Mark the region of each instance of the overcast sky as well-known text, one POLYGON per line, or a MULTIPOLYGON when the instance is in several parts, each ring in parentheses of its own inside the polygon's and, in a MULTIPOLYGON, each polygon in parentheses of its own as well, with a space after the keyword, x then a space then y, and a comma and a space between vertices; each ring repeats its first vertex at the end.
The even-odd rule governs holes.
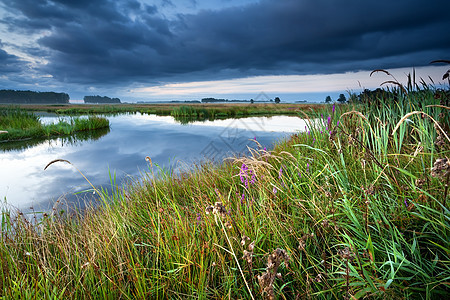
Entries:
POLYGON ((450 59, 450 0, 444 0, 257 0, 0 0, 0 89, 25 89, 29 90, 67 92, 72 99, 81 99, 86 95, 103 95, 120 98, 124 101, 149 100, 193 100, 208 97, 248 99, 257 97, 262 91, 272 98, 279 96, 283 100, 324 100, 324 95, 350 91, 359 92, 363 88, 374 88, 387 79, 383 73, 368 77, 371 70, 381 68, 391 70, 400 81, 414 66, 421 77, 430 77, 438 84, 449 65, 429 66, 433 59, 450 59))

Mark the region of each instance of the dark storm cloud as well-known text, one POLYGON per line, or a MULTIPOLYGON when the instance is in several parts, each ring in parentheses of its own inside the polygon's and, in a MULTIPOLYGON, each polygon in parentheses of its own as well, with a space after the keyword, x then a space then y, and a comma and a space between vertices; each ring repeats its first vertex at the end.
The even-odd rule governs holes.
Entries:
POLYGON ((21 61, 17 56, 9 54, 9 53, 2 49, 3 48, 3 44, 1 40, 0 41, 0 74, 6 74, 10 75, 12 73, 18 73, 22 71, 25 66, 25 62, 21 61))
MULTIPOLYGON (((90 84, 171 81, 185 81, 240 77, 255 75, 329 73, 350 71, 427 65, 433 59, 448 58, 450 51, 450 36, 447 32, 450 27, 450 0, 422 1, 406 0, 390 1, 386 0, 370 1, 346 0, 342 1, 308 0, 303 1, 293 0, 275 1, 263 0, 258 3, 216 10, 200 10, 195 14, 180 14, 175 18, 167 19, 155 5, 151 6, 134 0, 114 1, 110 0, 79 1, 57 0, 17 0, 9 7, 15 14, 7 16, 10 30, 25 31, 48 29, 48 33, 37 42, 49 51, 48 62, 41 71, 50 74, 60 81, 90 84)), ((176 7, 176 1, 163 0, 158 3, 162 7, 176 7)))

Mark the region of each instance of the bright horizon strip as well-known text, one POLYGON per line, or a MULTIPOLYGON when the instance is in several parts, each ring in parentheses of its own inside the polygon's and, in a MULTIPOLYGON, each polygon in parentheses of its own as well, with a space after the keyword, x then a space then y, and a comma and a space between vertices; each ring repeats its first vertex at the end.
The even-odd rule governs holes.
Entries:
MULTIPOLYGON (((371 71, 359 71, 339 74, 309 75, 281 75, 248 77, 225 80, 203 81, 198 81, 182 83, 172 83, 149 87, 138 88, 130 90, 132 94, 149 97, 162 96, 209 95, 232 94, 257 94, 263 91, 266 93, 306 93, 355 90, 372 89, 380 87, 381 83, 393 79, 392 77, 380 72, 370 76, 371 71)), ((432 83, 429 79, 430 76, 436 85, 442 82, 442 76, 448 70, 449 66, 428 66, 415 68, 416 78, 416 83, 420 84, 421 77, 428 84, 432 83)), ((407 80, 407 74, 412 74, 414 68, 400 68, 396 69, 388 70, 401 84, 406 84, 407 80)))

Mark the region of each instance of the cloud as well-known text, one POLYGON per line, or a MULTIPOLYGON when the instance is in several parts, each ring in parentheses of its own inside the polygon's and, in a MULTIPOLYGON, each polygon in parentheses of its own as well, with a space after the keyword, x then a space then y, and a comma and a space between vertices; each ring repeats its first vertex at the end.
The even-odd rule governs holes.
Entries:
MULTIPOLYGON (((173 83, 147 87, 141 87, 133 89, 130 92, 134 97, 139 98, 151 97, 157 99, 161 99, 168 96, 171 99, 181 100, 192 99, 198 100, 203 97, 208 97, 216 94, 218 98, 241 99, 246 99, 255 98, 262 91, 272 98, 283 95, 283 100, 299 100, 307 98, 310 101, 323 101, 322 92, 324 92, 323 86, 326 86, 328 92, 348 91, 357 92, 361 91, 366 88, 373 89, 379 87, 381 83, 392 78, 383 73, 370 76, 371 71, 361 71, 357 72, 350 72, 339 74, 264 76, 231 79, 227 80, 196 81, 181 83, 173 83)), ((428 84, 432 84, 429 77, 438 82, 448 68, 447 66, 436 66, 432 67, 421 67, 415 68, 416 77, 419 81, 423 81, 428 84)), ((412 68, 389 69, 389 71, 401 84, 407 84, 407 78, 406 74, 411 73, 412 68)))
POLYGON ((18 57, 14 55, 10 54, 6 51, 1 48, 5 47, 0 39, 0 75, 5 74, 11 75, 11 73, 19 73, 23 70, 25 66, 25 62, 24 62, 18 57))
MULTIPOLYGON (((235 78, 263 75, 274 75, 325 74, 381 68, 394 68, 426 65, 433 59, 447 58, 450 48, 450 37, 446 32, 450 25, 450 20, 447 13, 450 9, 450 1, 437 0, 424 6, 423 1, 403 0, 394 1, 382 0, 374 2, 351 0, 337 1, 315 0, 299 1, 295 0, 250 2, 240 5, 235 4, 215 9, 204 9, 200 1, 193 1, 190 5, 197 8, 196 12, 174 14, 169 18, 160 11, 179 7, 177 1, 163 0, 156 6, 133 0, 114 1, 110 0, 77 1, 59 0, 16 0, 10 8, 15 14, 8 14, 6 19, 10 31, 40 34, 36 44, 47 51, 46 59, 48 63, 37 66, 36 71, 51 75, 58 81, 83 84, 110 86, 135 82, 152 84, 235 78)), ((36 54, 24 48, 31 56, 36 54)))

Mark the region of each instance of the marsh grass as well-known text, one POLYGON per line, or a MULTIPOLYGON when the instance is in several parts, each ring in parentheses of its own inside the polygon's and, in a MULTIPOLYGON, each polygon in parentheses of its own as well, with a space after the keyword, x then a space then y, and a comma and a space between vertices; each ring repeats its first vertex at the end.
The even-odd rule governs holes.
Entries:
MULTIPOLYGON (((198 121, 255 116, 292 115, 296 115, 300 112, 309 112, 313 109, 324 107, 326 106, 322 104, 300 104, 282 103, 278 104, 264 103, 226 103, 214 104, 210 103, 206 104, 180 104, 176 103, 162 104, 138 104, 91 105, 24 105, 20 106, 21 109, 29 111, 45 111, 64 115, 97 114, 115 114, 132 113, 153 114, 161 116, 172 116, 178 121, 184 124, 189 122, 198 121)), ((1 108, 6 106, 0 105, 1 108)))
POLYGON ((11 142, 29 139, 48 138, 63 135, 70 135, 79 132, 100 129, 109 127, 109 122, 105 117, 91 116, 87 118, 72 118, 68 121, 60 119, 57 123, 49 124, 42 124, 39 117, 32 113, 23 110, 19 108, 9 107, 0 111, 0 130, 4 131, 4 133, 0 134, 0 142, 11 142))
POLYGON ((155 165, 147 158, 149 171, 121 188, 112 180, 112 192, 100 192, 97 205, 88 206, 85 211, 64 217, 56 213, 41 218, 37 224, 32 224, 23 216, 4 209, 2 213, 0 295, 10 298, 51 298, 164 299, 168 298, 237 299, 263 298, 272 299, 437 299, 449 294, 448 280, 450 276, 450 228, 449 211, 446 205, 448 179, 450 172, 448 130, 448 107, 439 104, 431 89, 413 92, 404 87, 394 99, 376 99, 376 105, 359 104, 330 106, 314 112, 305 133, 299 133, 279 143, 270 152, 256 141, 249 156, 230 159, 220 165, 204 162, 176 175, 155 165))
POLYGON ((254 105, 248 104, 246 105, 233 105, 211 106, 205 105, 201 106, 197 105, 189 105, 174 106, 172 109, 170 114, 178 121, 182 123, 187 123, 197 121, 211 120, 233 118, 239 118, 253 116, 268 116, 284 114, 285 115, 297 115, 299 110, 301 109, 301 106, 293 106, 293 107, 277 105, 254 105))

